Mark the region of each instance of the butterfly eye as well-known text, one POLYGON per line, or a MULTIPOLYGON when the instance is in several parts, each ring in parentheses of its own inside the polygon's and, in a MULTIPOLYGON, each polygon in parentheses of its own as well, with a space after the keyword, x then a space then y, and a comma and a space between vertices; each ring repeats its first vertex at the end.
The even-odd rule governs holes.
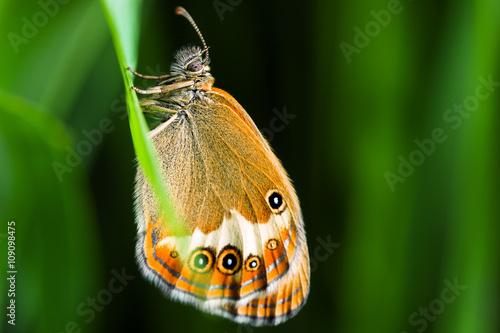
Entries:
POLYGON ((245 270, 252 272, 257 270, 260 268, 261 264, 260 258, 254 255, 249 255, 245 262, 245 270))
POLYGON ((187 70, 190 72, 200 72, 203 68, 203 64, 201 63, 196 61, 191 63, 187 66, 187 70))
POLYGON ((267 197, 267 201, 273 213, 278 214, 282 213, 285 210, 286 206, 285 201, 284 203, 283 196, 276 190, 272 190, 268 192, 267 197))
POLYGON ((228 245, 222 249, 218 257, 217 263, 217 267, 219 271, 223 274, 228 275, 232 275, 239 271, 241 267, 241 254, 238 248, 228 245))
POLYGON ((173 258, 177 258, 178 256, 178 252, 174 250, 173 249, 170 253, 170 256, 173 258))
POLYGON ((190 257, 189 266, 194 272, 202 274, 208 272, 212 268, 214 261, 214 255, 212 250, 208 248, 200 248, 193 251, 190 257))

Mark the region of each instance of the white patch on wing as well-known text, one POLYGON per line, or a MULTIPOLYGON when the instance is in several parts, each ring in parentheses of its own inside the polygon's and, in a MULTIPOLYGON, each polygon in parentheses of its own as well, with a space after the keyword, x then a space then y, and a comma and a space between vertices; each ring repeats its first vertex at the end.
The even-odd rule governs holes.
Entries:
POLYGON ((196 229, 191 236, 179 237, 168 236, 158 242, 158 246, 167 245, 171 246, 175 244, 181 257, 185 262, 191 252, 198 247, 213 247, 216 251, 216 256, 227 245, 231 245, 235 246, 241 250, 245 261, 249 254, 263 256, 263 249, 269 239, 273 238, 280 239, 279 228, 290 228, 290 213, 288 208, 282 214, 278 216, 272 215, 267 223, 260 224, 251 222, 247 220, 236 210, 231 210, 231 214, 229 218, 224 217, 223 223, 218 229, 207 234, 202 233, 200 229, 196 229))
POLYGON ((280 215, 274 215, 277 226, 281 229, 288 229, 290 226, 290 222, 291 218, 290 211, 287 207, 280 215))
POLYGON ((259 227, 257 223, 249 223, 243 216, 236 212, 231 215, 239 222, 241 229, 241 233, 243 237, 243 248, 241 248, 243 253, 243 260, 245 260, 250 254, 255 255, 260 255, 263 253, 261 239, 261 232, 259 227))
POLYGON ((191 236, 189 236, 184 237, 167 237, 163 239, 157 243, 156 247, 161 247, 166 245, 167 247, 175 249, 179 254, 182 259, 185 260, 189 253, 190 244, 191 240, 191 236))
POLYGON ((189 252, 188 254, 195 250, 196 248, 201 247, 202 247, 204 242, 206 238, 206 234, 205 236, 199 229, 195 229, 191 237, 191 239, 189 245, 189 252))
MULTIPOLYGON (((213 235, 213 242, 211 242, 209 246, 213 246, 216 250, 217 255, 219 254, 221 249, 227 245, 231 245, 236 247, 242 250, 242 244, 243 246, 242 237, 243 237, 242 233, 241 222, 246 223, 250 223, 246 221, 238 221, 238 219, 234 214, 235 212, 231 211, 231 215, 229 219, 225 217, 219 229, 212 232, 207 236, 209 236, 214 233, 217 233, 217 236, 213 235)), ((211 237, 207 237, 206 241, 209 241, 211 237)))

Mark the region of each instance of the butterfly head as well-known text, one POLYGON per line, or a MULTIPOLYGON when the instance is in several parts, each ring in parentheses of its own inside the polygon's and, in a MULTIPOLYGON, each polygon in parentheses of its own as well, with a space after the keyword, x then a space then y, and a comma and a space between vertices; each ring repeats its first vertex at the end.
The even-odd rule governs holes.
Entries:
POLYGON ((209 49, 198 27, 188 12, 183 7, 176 7, 176 14, 182 16, 188 20, 197 33, 203 45, 203 49, 196 46, 189 46, 181 48, 174 56, 175 60, 171 67, 171 75, 181 75, 190 79, 202 77, 211 77, 209 63, 209 49), (205 53, 205 59, 202 58, 205 53))
POLYGON ((172 75, 177 76, 182 76, 188 79, 192 79, 202 77, 211 77, 209 64, 210 60, 206 54, 203 60, 203 56, 209 49, 202 49, 197 46, 186 46, 177 51, 174 56, 174 61, 171 66, 170 71, 172 75))

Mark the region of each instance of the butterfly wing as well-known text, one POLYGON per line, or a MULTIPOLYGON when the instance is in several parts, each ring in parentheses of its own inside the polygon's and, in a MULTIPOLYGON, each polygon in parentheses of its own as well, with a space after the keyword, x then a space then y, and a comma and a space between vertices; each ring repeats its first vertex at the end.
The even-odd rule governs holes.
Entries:
POLYGON ((139 233, 137 256, 144 275, 155 283, 171 298, 193 305, 206 311, 226 317, 238 322, 256 325, 277 324, 296 314, 307 298, 309 286, 309 262, 303 222, 297 196, 282 166, 250 118, 240 105, 226 92, 215 88, 176 114, 154 131, 152 139, 162 164, 163 176, 188 234, 183 236, 175 236, 168 216, 158 215, 156 197, 140 169, 138 173, 136 187, 136 209, 139 233))

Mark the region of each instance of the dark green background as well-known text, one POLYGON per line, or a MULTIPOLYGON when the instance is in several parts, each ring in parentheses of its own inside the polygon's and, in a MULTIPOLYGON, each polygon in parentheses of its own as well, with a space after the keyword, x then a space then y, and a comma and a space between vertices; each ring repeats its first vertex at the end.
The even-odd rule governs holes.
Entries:
MULTIPOLYGON (((270 129, 276 109, 296 116, 271 135, 264 130, 292 179, 301 200, 313 269, 309 301, 297 317, 275 328, 247 328, 166 299, 140 276, 134 260, 135 233, 132 198, 136 165, 123 95, 124 87, 109 29, 99 1, 74 0, 62 5, 25 43, 12 47, 9 32, 22 36, 25 22, 44 9, 35 1, 1 0, 0 13, 0 248, 3 268, 7 272, 7 221, 16 221, 16 327, 7 324, 6 309, 1 312, 0 330, 12 332, 139 332, 317 332, 499 332, 499 298, 499 119, 500 86, 481 87, 480 77, 500 83, 500 3, 495 0, 403 1, 394 9, 389 1, 278 1, 274 2, 227 0, 215 1, 143 1, 138 71, 146 75, 167 73, 174 50, 187 43, 200 43, 187 21, 174 15, 174 6, 183 5, 195 19, 209 44, 214 85, 229 92, 245 107, 260 129, 270 129), (52 163, 65 163, 69 149, 83 149, 86 131, 102 135, 59 182, 52 163), (92 298, 105 295, 116 271, 135 277, 91 316, 87 303, 92 298), (403 177, 391 187, 386 179, 387 171, 397 175, 400 167, 403 177), (341 49, 342 42, 357 47, 357 52, 346 58, 341 49), (474 110, 461 116, 452 109, 464 103, 474 110), (467 288, 452 293, 447 285, 456 283, 467 288), (412 159, 419 164, 411 169, 399 164, 412 159), (425 142, 428 152, 424 155, 415 140, 425 142), (395 11, 389 18, 380 12, 389 7, 395 11), (428 143, 437 131, 442 142, 428 143), (385 24, 376 23, 374 16, 385 17, 385 24), (370 32, 365 38, 358 29, 370 32), (475 98, 478 90, 484 98, 475 98)), ((3 310, 8 303, 6 279, 0 279, 0 296, 3 310)))

